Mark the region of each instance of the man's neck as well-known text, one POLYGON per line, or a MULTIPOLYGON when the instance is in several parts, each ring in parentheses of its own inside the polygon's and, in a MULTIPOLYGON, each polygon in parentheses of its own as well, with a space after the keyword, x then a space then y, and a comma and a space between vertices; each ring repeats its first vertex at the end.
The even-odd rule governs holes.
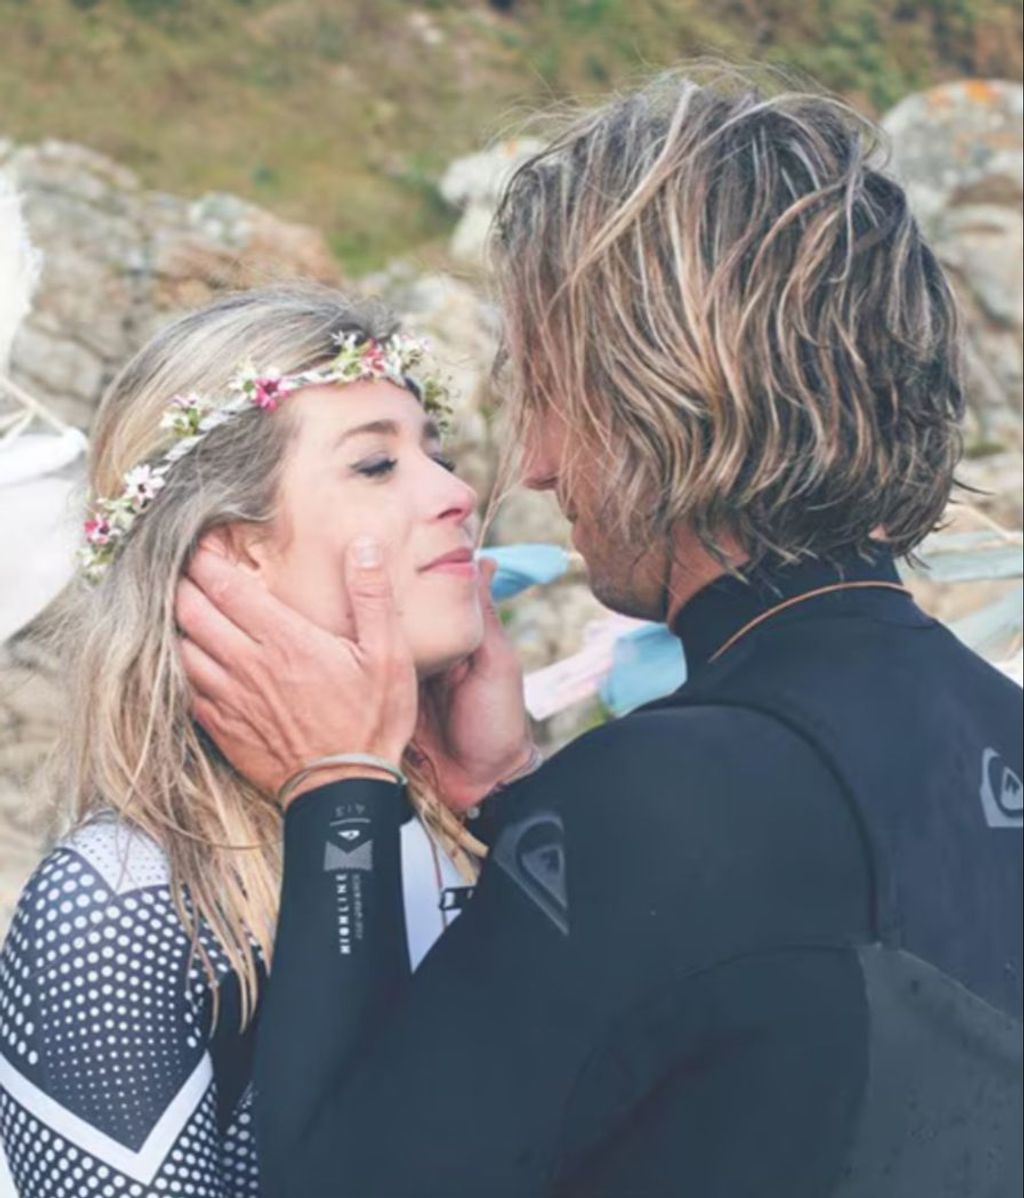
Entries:
MULTIPOLYGON (((673 542, 673 556, 669 567, 667 591, 668 599, 665 622, 670 628, 674 626, 676 619, 689 600, 706 586, 727 572, 726 567, 710 553, 691 530, 687 529, 676 532, 673 542)), ((747 556, 731 537, 726 537, 721 544, 730 564, 737 566, 747 560, 747 556)))

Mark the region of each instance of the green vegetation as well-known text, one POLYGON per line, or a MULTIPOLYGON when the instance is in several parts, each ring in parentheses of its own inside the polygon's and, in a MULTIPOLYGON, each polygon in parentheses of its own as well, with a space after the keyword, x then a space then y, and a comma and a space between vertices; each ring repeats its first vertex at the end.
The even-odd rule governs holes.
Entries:
POLYGON ((515 114, 570 95, 590 95, 699 53, 758 59, 798 69, 878 114, 909 91, 966 75, 1019 78, 1021 69, 1021 5, 1015 0, 521 0, 502 13, 480 0, 0 0, 0 133, 20 141, 56 137, 91 145, 137 170, 147 186, 188 194, 215 189, 235 192, 324 229, 344 266, 352 273, 370 269, 397 253, 436 253, 454 219, 437 198, 434 184, 447 162, 514 124, 515 114))

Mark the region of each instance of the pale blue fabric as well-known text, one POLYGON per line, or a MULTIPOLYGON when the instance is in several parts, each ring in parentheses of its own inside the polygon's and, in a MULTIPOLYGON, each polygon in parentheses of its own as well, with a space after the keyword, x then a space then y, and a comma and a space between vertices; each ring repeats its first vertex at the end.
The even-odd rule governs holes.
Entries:
MULTIPOLYGON (((616 643, 611 672, 601 687, 601 699, 617 716, 679 688, 685 679, 686 671, 681 642, 662 625, 651 623, 625 633, 616 643)), ((515 596, 531 586, 548 584, 563 576, 569 567, 569 554, 558 546, 540 543, 523 543, 482 548, 479 555, 495 560, 499 566, 492 584, 492 594, 497 602, 515 596)))
POLYGON ((686 667, 682 644, 664 624, 649 623, 624 633, 615 643, 611 671, 600 687, 601 699, 617 717, 679 688, 686 679, 686 667))
POLYGON ((492 583, 492 594, 496 602, 511 598, 534 585, 548 584, 563 576, 569 568, 570 560, 567 551, 557 546, 540 543, 522 543, 510 545, 484 547, 479 552, 479 556, 489 558, 497 562, 498 568, 492 583))

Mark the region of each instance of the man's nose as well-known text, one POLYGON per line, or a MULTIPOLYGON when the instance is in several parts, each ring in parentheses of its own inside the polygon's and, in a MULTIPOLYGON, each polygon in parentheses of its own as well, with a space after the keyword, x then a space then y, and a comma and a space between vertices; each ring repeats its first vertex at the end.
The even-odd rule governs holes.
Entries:
POLYGON ((520 477, 521 485, 528 489, 537 490, 544 490, 551 489, 557 479, 557 469, 550 456, 538 451, 527 451, 523 457, 520 477))

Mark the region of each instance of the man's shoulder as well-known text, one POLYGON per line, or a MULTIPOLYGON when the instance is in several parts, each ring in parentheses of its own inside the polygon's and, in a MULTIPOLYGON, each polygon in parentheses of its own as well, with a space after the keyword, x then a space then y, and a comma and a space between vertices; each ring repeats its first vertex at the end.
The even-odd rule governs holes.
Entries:
POLYGON ((824 767, 817 752, 787 724, 760 710, 734 704, 713 702, 694 704, 666 701, 641 709, 588 731, 550 758, 545 768, 549 772, 583 772, 614 785, 644 777, 654 781, 660 778, 698 778, 726 783, 738 772, 743 773, 754 766, 765 784, 792 778, 794 771, 805 770, 817 775, 824 767))
POLYGON ((565 823, 579 828, 581 841, 599 845, 603 837, 624 850, 636 840, 635 851, 642 856, 652 836, 716 858, 742 839, 751 860, 763 851, 767 870, 798 861, 801 854, 861 854, 862 846, 858 822, 829 763, 809 742, 782 722, 765 713, 740 707, 667 705, 641 710, 591 731, 565 747, 524 784, 516 808, 553 807, 565 823))
POLYGON ((782 723, 765 714, 740 708, 664 706, 637 712, 586 734, 557 754, 529 782, 497 841, 496 858, 505 860, 542 815, 551 824, 550 836, 560 842, 569 893, 587 893, 587 903, 576 903, 578 918, 626 937, 663 921, 666 936, 684 935, 692 962, 709 962, 723 953, 755 951, 771 945, 846 942, 861 935, 869 923, 870 870, 859 826, 830 767, 808 743, 782 723))

